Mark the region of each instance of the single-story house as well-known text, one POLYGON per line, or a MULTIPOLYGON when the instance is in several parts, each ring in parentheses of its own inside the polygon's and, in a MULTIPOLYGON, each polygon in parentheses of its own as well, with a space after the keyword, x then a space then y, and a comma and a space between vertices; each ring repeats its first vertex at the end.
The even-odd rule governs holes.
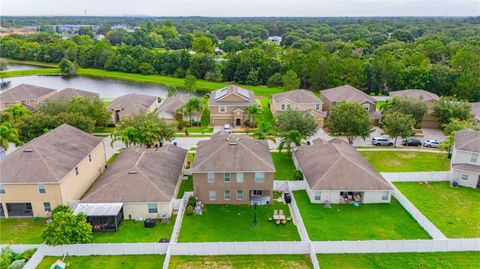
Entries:
POLYGON ((148 112, 152 112, 156 110, 158 106, 159 102, 158 97, 140 94, 132 93, 118 97, 111 102, 106 108, 112 112, 112 119, 114 123, 117 123, 124 119, 136 114, 140 113, 142 111, 148 112))
POLYGON ((455 141, 452 153, 451 162, 451 181, 456 181, 459 185, 472 188, 480 189, 480 131, 475 131, 471 129, 465 129, 455 133, 455 141))
POLYGON ((47 98, 55 94, 56 90, 48 88, 42 87, 26 84, 21 84, 1 93, 0 94, 0 111, 8 108, 13 105, 23 105, 28 109, 33 111, 37 109, 40 103, 47 98))
MULTIPOLYGON (((178 94, 171 97, 169 97, 161 103, 157 110, 159 117, 163 119, 168 123, 172 123, 175 121, 175 117, 177 110, 182 108, 188 101, 192 96, 185 94, 178 94)), ((193 113, 192 120, 199 121, 199 115, 193 113)), ((183 120, 189 120, 189 118, 185 115, 183 115, 183 120)))
POLYGON ((43 100, 43 102, 66 102, 70 101, 75 98, 80 97, 93 98, 91 99, 98 98, 99 98, 99 94, 97 93, 92 92, 73 88, 66 88, 60 91, 59 91, 54 94, 43 100))

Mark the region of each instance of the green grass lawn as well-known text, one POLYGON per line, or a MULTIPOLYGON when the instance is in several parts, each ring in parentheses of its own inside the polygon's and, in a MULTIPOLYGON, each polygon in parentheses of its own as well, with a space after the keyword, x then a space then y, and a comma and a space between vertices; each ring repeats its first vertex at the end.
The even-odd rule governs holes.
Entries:
POLYGON ((275 125, 275 119, 269 107, 270 99, 268 98, 260 98, 260 102, 262 106, 261 114, 257 116, 257 126, 263 121, 271 124, 274 129, 275 125))
POLYGON ((275 167, 276 171, 274 177, 275 180, 293 180, 293 176, 296 170, 294 164, 290 155, 289 154, 276 152, 272 152, 271 154, 275 167))
POLYGON ((115 129, 115 127, 95 127, 93 131, 93 133, 112 133, 115 129))
POLYGON ((296 200, 308 233, 311 240, 389 240, 412 239, 427 239, 431 237, 428 234, 393 197, 390 204, 363 204, 358 207, 351 205, 345 205, 333 204, 331 209, 324 208, 324 204, 311 204, 306 191, 295 191, 294 194, 296 200))
POLYGON ((45 75, 59 75, 59 71, 58 68, 38 68, 40 69, 36 69, 16 70, 12 71, 0 72, 0 78, 4 78, 15 77, 24 76, 45 75))
POLYGON ((189 134, 194 133, 199 134, 197 133, 202 133, 206 134, 214 132, 212 127, 205 127, 207 128, 201 127, 188 127, 190 128, 186 128, 189 134))
POLYGON ((202 215, 184 216, 178 242, 201 242, 262 241, 298 241, 301 240, 296 227, 291 221, 284 225, 277 225, 273 222, 268 222, 268 217, 272 217, 274 208, 278 210, 282 209, 288 218, 290 214, 287 204, 275 202, 271 205, 257 206, 257 226, 251 226, 254 213, 254 207, 246 205, 206 205, 206 210, 202 215))
POLYGON ((377 254, 321 254, 317 255, 321 269, 365 269, 369 268, 382 269, 452 269, 456 268, 461 269, 471 269, 478 268, 480 261, 480 252, 438 252, 434 253, 399 253, 377 254))
POLYGON ((313 268, 309 256, 305 255, 231 255, 229 256, 172 256, 170 261, 169 268, 227 268, 236 269, 234 268, 243 269, 243 268, 250 269, 274 269, 281 268, 288 269, 292 268, 299 269, 304 269, 313 268))
POLYGON ((459 238, 480 237, 480 191, 465 187, 451 188, 449 182, 396 182, 395 185, 426 217, 439 229, 448 237, 459 238))
POLYGON ((43 242, 40 236, 42 231, 46 226, 46 219, 40 219, 40 221, 36 222, 31 218, 0 218, 0 244, 38 244, 43 242))
POLYGON ((115 153, 107 160, 106 164, 109 165, 110 165, 118 158, 119 154, 120 153, 115 153))
POLYGON ((432 171, 448 171, 450 166, 449 160, 445 154, 425 152, 397 151, 359 151, 361 155, 367 159, 378 172, 409 172, 432 171))
MULTIPOLYGON (((136 268, 149 269, 153 269, 162 268, 165 256, 163 255, 119 255, 117 256, 69 256, 64 262, 68 263, 68 269, 95 269, 99 268, 118 269, 132 269, 136 268)), ((58 257, 46 256, 36 269, 49 269, 52 264, 57 260, 63 257, 58 257)))
POLYGON ((16 59, 4 58, 0 58, 0 59, 4 59, 10 64, 21 64, 34 66, 43 67, 57 67, 58 65, 59 64, 51 63, 47 63, 35 61, 17 60, 16 59))
POLYGON ((183 198, 184 192, 192 192, 193 190, 193 180, 191 175, 189 175, 188 178, 188 180, 182 180, 177 197, 177 199, 183 198))
POLYGON ((143 221, 124 220, 121 225, 119 231, 113 232, 98 232, 94 233, 93 243, 125 243, 148 242, 158 242, 162 238, 166 238, 170 239, 176 219, 176 215, 172 215, 171 219, 170 219, 168 224, 161 224, 158 222, 154 228, 144 228, 143 221))

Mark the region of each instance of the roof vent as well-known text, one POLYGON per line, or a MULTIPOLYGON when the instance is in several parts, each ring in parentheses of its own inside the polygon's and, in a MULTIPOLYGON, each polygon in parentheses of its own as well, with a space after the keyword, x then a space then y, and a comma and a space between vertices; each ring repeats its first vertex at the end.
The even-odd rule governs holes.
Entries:
POLYGON ((25 148, 24 147, 23 152, 33 152, 33 149, 31 148, 25 148))
POLYGON ((239 143, 235 142, 229 142, 229 145, 237 145, 239 143))
POLYGON ((136 170, 130 170, 129 169, 128 174, 138 174, 138 171, 136 170))

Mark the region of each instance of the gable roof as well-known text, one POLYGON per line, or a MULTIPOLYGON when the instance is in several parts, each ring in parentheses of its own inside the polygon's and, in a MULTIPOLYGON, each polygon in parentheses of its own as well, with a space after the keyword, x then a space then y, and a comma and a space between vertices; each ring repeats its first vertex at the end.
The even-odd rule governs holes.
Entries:
POLYGON ((62 90, 45 99, 46 102, 63 101, 69 101, 77 97, 100 98, 98 93, 72 88, 66 88, 62 90))
POLYGON ((455 134, 455 148, 458 149, 467 151, 476 152, 480 153, 480 131, 475 131, 471 129, 463 129, 465 130, 457 131, 455 134))
POLYGON ((268 145, 267 141, 253 139, 246 136, 242 136, 234 135, 223 132, 217 132, 208 140, 199 142, 193 165, 192 172, 252 172, 256 171, 267 172, 274 172, 275 168, 273 162, 268 145))
POLYGON ((389 92, 389 96, 393 98, 394 97, 403 97, 410 98, 423 101, 425 102, 432 101, 439 101, 440 97, 437 95, 433 93, 424 90, 418 89, 408 89, 406 90, 402 90, 389 92))
POLYGON ((187 152, 187 150, 172 145, 168 145, 157 149, 131 146, 122 151, 119 156, 93 184, 81 200, 82 203, 152 202, 169 202, 174 198, 174 193, 180 177, 187 152))
POLYGON ((353 146, 337 138, 327 142, 316 139, 313 145, 299 147, 294 152, 295 157, 301 170, 304 175, 307 182, 312 190, 394 190, 391 186, 358 152, 353 146))
POLYGON ((36 100, 44 96, 52 93, 56 91, 56 90, 48 88, 36 86, 28 84, 21 84, 4 92, 0 93, 0 102, 5 103, 21 102, 22 101, 27 100, 29 101, 36 100))
POLYGON ((275 102, 279 102, 285 99, 289 100, 294 103, 309 104, 324 103, 316 96, 310 91, 302 89, 296 89, 298 90, 294 90, 280 93, 272 95, 273 100, 275 100, 275 102))
POLYGON ((248 106, 256 104, 256 98, 253 92, 249 90, 239 87, 235 85, 231 85, 211 92, 209 101, 209 105, 227 105, 248 106), (223 100, 227 97, 233 95, 237 96, 238 101, 229 101, 223 100))
POLYGON ((337 87, 328 89, 320 91, 321 95, 328 99, 331 102, 336 102, 336 103, 344 101, 355 103, 363 103, 365 102, 376 103, 375 99, 362 91, 353 87, 349 85, 344 85, 337 87))
POLYGON ((143 110, 148 110, 153 103, 157 102, 158 98, 154 96, 144 95, 143 94, 131 93, 118 97, 111 102, 107 107, 110 110, 120 110, 119 114, 120 116, 136 114, 143 110))
POLYGON ((168 98, 161 103, 157 110, 158 114, 161 118, 168 119, 174 119, 176 110, 182 107, 190 98, 190 96, 185 94, 178 94, 176 95, 168 98))
POLYGON ((0 161, 0 181, 3 183, 58 183, 82 161, 98 144, 103 143, 103 139, 89 134, 67 124, 64 124, 45 134, 30 141, 7 156, 4 160, 0 161))

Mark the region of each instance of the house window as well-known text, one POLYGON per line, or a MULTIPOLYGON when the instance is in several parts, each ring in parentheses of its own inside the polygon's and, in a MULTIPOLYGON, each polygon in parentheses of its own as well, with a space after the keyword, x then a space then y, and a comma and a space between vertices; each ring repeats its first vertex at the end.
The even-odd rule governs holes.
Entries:
POLYGON ((262 195, 262 191, 260 190, 253 190, 252 192, 252 196, 261 196, 262 195))
POLYGON ((320 110, 320 104, 316 103, 318 104, 315 104, 315 110, 318 110, 316 111, 320 110))
POLYGON ((265 178, 265 173, 263 172, 255 172, 255 182, 264 182, 265 178))
POLYGON ((209 191, 209 200, 216 200, 216 191, 209 191))
POLYGON ((42 194, 46 193, 45 185, 43 184, 38 184, 38 190, 40 194, 42 194))
POLYGON ((383 191, 382 197, 383 202, 384 201, 388 200, 389 194, 390 193, 386 191, 384 193, 383 191))
POLYGON ((158 213, 157 203, 148 203, 148 213, 158 213))
POLYGON ((287 104, 287 110, 290 110, 291 109, 290 104, 287 104))
POLYGON ((285 104, 282 104, 281 106, 281 110, 284 111, 285 111, 285 104))
POLYGON ((239 172, 237 173, 236 174, 236 182, 239 183, 243 183, 244 175, 243 173, 239 172))
POLYGON ((320 201, 321 199, 321 192, 315 192, 314 199, 316 201, 320 201))
POLYGON ((243 200, 243 190, 237 190, 236 195, 236 199, 239 200, 243 200))
POLYGON ((224 200, 230 200, 231 198, 231 191, 229 190, 224 190, 224 200))
POLYGON ((44 202, 43 205, 44 205, 44 209, 45 213, 53 211, 51 210, 51 206, 50 202, 44 202))
POLYGON ((230 182, 231 174, 229 173, 224 173, 224 182, 229 183, 230 182))
POLYGON ((474 154, 471 155, 471 157, 470 162, 475 163, 477 162, 479 154, 474 153, 474 154))
POLYGON ((300 106, 299 105, 295 105, 295 108, 297 111, 300 110, 300 106))
POLYGON ((0 184, 0 194, 5 194, 5 188, 3 184, 0 184))
POLYGON ((226 111, 226 107, 224 106, 220 106, 219 109, 220 114, 221 113, 225 113, 226 111))
POLYGON ((89 162, 93 161, 92 160, 91 154, 88 155, 89 159, 89 162))
POLYGON ((370 104, 363 104, 363 106, 364 110, 369 111, 370 108, 370 104))
POLYGON ((464 180, 468 180, 469 178, 469 176, 465 174, 462 174, 462 175, 461 179, 464 180))
POLYGON ((208 173, 208 183, 214 183, 215 179, 215 174, 213 173, 208 173))
POLYGON ((78 167, 75 167, 75 171, 76 175, 79 175, 79 171, 78 167))

